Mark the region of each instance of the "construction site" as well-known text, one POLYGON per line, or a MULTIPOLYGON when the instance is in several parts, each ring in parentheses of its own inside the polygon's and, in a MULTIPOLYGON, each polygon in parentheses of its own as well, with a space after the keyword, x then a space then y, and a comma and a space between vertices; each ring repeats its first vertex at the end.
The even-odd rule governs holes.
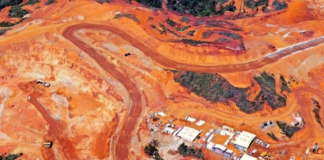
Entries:
POLYGON ((324 29, 321 25, 324 21, 323 2, 306 0, 238 0, 222 1, 207 0, 203 3, 189 0, 68 0, 2 0, 0 7, 0 159, 47 160, 176 160, 198 159, 205 160, 324 160, 324 108, 324 29))

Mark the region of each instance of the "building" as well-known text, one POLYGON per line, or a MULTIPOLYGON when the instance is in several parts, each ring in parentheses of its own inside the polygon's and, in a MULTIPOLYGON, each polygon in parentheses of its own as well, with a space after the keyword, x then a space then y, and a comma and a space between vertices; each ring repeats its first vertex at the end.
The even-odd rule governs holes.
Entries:
POLYGON ((44 144, 45 148, 51 148, 53 144, 53 142, 48 141, 44 142, 44 144))
POLYGON ((190 122, 195 122, 196 120, 196 119, 188 116, 184 118, 186 119, 184 120, 186 120, 190 122))
POLYGON ((236 148, 241 149, 241 148, 245 150, 247 150, 250 146, 253 141, 256 137, 256 135, 245 131, 243 131, 236 139, 234 143, 236 147, 236 148))
POLYGON ((195 129, 188 127, 183 127, 183 129, 176 135, 182 138, 184 140, 189 142, 193 142, 201 132, 195 129))
POLYGON ((214 149, 216 153, 222 153, 226 151, 226 147, 222 145, 218 144, 215 144, 214 149))
POLYGON ((241 158, 240 160, 257 160, 257 158, 250 156, 246 154, 244 154, 241 158))
POLYGON ((195 124, 198 126, 202 126, 205 122, 206 121, 200 120, 195 124))
POLYGON ((158 112, 157 114, 163 117, 165 117, 167 115, 163 112, 158 112))
POLYGON ((224 155, 227 157, 231 157, 231 156, 234 152, 232 150, 228 149, 224 152, 224 155))
POLYGON ((215 143, 211 142, 210 141, 207 145, 207 149, 212 150, 213 150, 213 149, 215 145, 215 143))
POLYGON ((169 127, 165 127, 164 129, 164 133, 165 132, 169 134, 173 134, 175 131, 175 130, 169 127))

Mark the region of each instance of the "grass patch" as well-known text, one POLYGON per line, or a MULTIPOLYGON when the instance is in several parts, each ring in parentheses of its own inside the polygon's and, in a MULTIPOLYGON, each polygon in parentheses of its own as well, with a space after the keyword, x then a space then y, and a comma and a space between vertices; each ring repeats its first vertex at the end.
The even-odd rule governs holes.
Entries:
POLYGON ((271 137, 273 140, 278 141, 278 138, 273 134, 275 133, 270 132, 272 133, 267 133, 267 135, 271 137))
POLYGON ((285 123, 278 121, 277 120, 277 124, 282 131, 287 137, 291 138, 295 133, 301 129, 301 128, 293 126, 290 126, 285 123))
POLYGON ((205 160, 204 159, 203 154, 201 149, 197 149, 191 148, 186 145, 183 142, 178 148, 179 155, 180 153, 183 157, 190 156, 197 157, 197 158, 205 160))
POLYGON ((133 14, 116 14, 114 18, 112 19, 115 19, 123 17, 129 18, 136 22, 136 23, 140 24, 140 20, 133 14))
POLYGON ((135 0, 138 2, 148 7, 157 8, 162 8, 162 1, 164 0, 135 0))

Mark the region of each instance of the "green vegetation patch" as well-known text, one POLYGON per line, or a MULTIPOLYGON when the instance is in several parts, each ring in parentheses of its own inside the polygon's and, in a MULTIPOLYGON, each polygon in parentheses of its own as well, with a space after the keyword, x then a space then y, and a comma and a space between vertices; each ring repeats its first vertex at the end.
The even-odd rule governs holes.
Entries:
POLYGON ((192 30, 188 32, 189 37, 190 36, 194 36, 194 33, 197 31, 194 30, 192 30))
POLYGON ((19 21, 15 23, 5 22, 0 22, 0 27, 11 27, 20 23, 26 19, 22 19, 20 20, 19 21))
POLYGON ((188 25, 181 28, 182 27, 176 27, 176 30, 180 32, 182 32, 186 30, 192 26, 188 25))
POLYGON ((267 135, 271 137, 273 140, 277 141, 278 139, 275 135, 275 134, 271 132, 272 133, 267 133, 267 135))
POLYGON ((8 28, 4 29, 0 29, 0 36, 4 34, 5 34, 6 31, 10 29, 8 28))
POLYGON ((287 137, 291 138, 295 133, 301 129, 301 128, 293 126, 289 126, 288 124, 278 121, 277 120, 277 124, 282 131, 287 137))
POLYGON ((214 15, 221 15, 226 11, 235 11, 236 9, 236 7, 234 5, 234 1, 224 7, 223 6, 222 2, 219 2, 221 5, 220 9, 218 10, 216 10, 216 5, 218 4, 218 1, 212 0, 202 0, 204 1, 198 0, 168 0, 167 3, 167 5, 168 9, 179 13, 188 13, 192 15, 202 17, 214 15))
POLYGON ((23 1, 24 0, 0 0, 0 11, 4 8, 8 6, 12 6, 21 4, 23 1))
POLYGON ((135 0, 138 2, 148 7, 157 8, 162 8, 162 1, 164 0, 135 0))
MULTIPOLYGON (((192 72, 186 71, 173 71, 174 75, 174 80, 181 85, 186 88, 193 92, 197 95, 202 97, 209 101, 214 102, 219 102, 228 103, 229 100, 233 101, 239 107, 241 111, 248 113, 252 113, 262 109, 265 102, 266 102, 274 109, 280 107, 284 107, 286 104, 286 98, 279 95, 275 92, 275 88, 273 89, 268 89, 275 87, 275 80, 265 72, 260 75, 255 77, 262 89, 254 100, 252 101, 249 100, 249 96, 247 92, 248 88, 241 88, 235 87, 219 74, 199 73, 192 72)), ((206 42, 190 40, 183 41, 192 45, 198 45, 206 42)))
POLYGON ((180 20, 181 22, 188 23, 190 22, 190 19, 188 17, 184 16, 182 16, 180 20))
POLYGON ((174 27, 178 24, 172 20, 168 18, 166 21, 166 23, 173 27, 174 27))
POLYGON ((286 106, 286 97, 284 97, 276 93, 276 91, 275 86, 276 86, 274 77, 273 77, 266 72, 264 72, 259 76, 254 77, 254 79, 258 82, 261 87, 261 91, 256 98, 260 100, 260 102, 264 103, 266 101, 272 109, 277 109, 277 108, 286 106))
POLYGON ((32 5, 36 4, 40 2, 40 0, 29 0, 29 1, 21 5, 22 6, 28 5, 32 5))
POLYGON ((286 91, 290 93, 291 91, 289 87, 288 88, 288 84, 284 77, 281 75, 280 74, 281 88, 281 92, 286 91))
POLYGON ((116 14, 114 18, 115 19, 123 17, 129 18, 136 22, 136 23, 140 24, 140 20, 133 14, 116 14))
POLYGON ((23 9, 22 9, 20 5, 15 5, 14 7, 13 5, 9 11, 9 15, 8 16, 12 18, 21 18, 25 16, 27 13, 28 15, 28 11, 23 9))
POLYGON ((321 106, 320 106, 319 102, 314 99, 312 99, 313 103, 314 104, 316 108, 313 109, 313 111, 315 115, 316 120, 320 125, 323 129, 324 127, 321 120, 320 113, 321 106))
POLYGON ((0 155, 0 160, 14 160, 22 156, 23 154, 24 153, 12 154, 8 154, 8 156, 5 152, 4 154, 0 155))
POLYGON ((161 158, 158 152, 158 148, 157 148, 159 144, 160 143, 156 140, 154 140, 151 142, 146 146, 145 145, 144 152, 152 158, 156 160, 163 160, 163 158, 161 158))
POLYGON ((180 154, 185 157, 187 156, 191 156, 196 157, 200 159, 203 159, 204 160, 203 154, 201 149, 197 149, 191 148, 186 145, 183 142, 178 148, 178 150, 179 154, 180 154))
POLYGON ((56 0, 47 0, 45 3, 45 5, 48 5, 56 3, 56 0))

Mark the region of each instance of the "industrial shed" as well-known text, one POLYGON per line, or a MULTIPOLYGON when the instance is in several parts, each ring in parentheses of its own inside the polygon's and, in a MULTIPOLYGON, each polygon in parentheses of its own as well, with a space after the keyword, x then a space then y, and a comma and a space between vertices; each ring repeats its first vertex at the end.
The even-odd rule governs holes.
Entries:
POLYGON ((241 148, 245 150, 247 150, 250 146, 253 141, 256 137, 256 135, 245 131, 243 131, 236 139, 234 143, 236 147, 237 148, 241 148))
POLYGON ((193 142, 196 138, 201 132, 195 129, 188 127, 183 127, 183 129, 176 135, 178 136, 185 140, 189 142, 193 142))
POLYGON ((257 160, 257 158, 250 156, 246 154, 244 154, 241 158, 240 160, 257 160))

